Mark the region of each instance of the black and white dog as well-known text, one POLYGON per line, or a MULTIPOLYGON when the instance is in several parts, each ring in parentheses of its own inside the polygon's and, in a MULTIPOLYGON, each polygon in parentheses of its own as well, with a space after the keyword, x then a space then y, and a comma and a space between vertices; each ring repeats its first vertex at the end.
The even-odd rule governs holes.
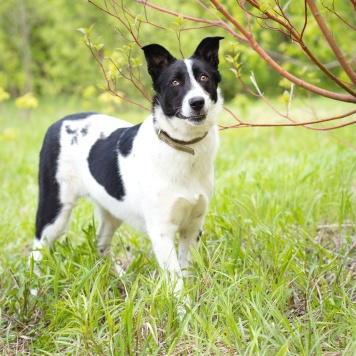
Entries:
MULTIPOLYGON (((220 37, 209 37, 203 39, 190 59, 177 60, 164 48, 156 43, 143 48, 156 95, 154 99, 152 114, 141 124, 135 126, 118 119, 95 113, 84 113, 68 116, 53 124, 47 131, 40 155, 39 180, 39 201, 36 222, 36 232, 33 255, 34 262, 42 259, 41 248, 45 243, 50 248, 69 225, 71 212, 79 198, 89 196, 97 207, 100 222, 97 233, 97 245, 99 253, 104 256, 110 252, 112 236, 124 220, 136 229, 149 235, 159 266, 169 271, 173 278, 177 277, 176 291, 182 288, 182 277, 190 263, 190 248, 197 247, 208 206, 213 190, 213 161, 218 147, 217 117, 223 105, 218 85, 221 79, 218 69, 218 53, 220 37), (179 233, 178 257, 175 248, 175 237, 179 233)), ((124 273, 118 265, 118 273, 124 273)))

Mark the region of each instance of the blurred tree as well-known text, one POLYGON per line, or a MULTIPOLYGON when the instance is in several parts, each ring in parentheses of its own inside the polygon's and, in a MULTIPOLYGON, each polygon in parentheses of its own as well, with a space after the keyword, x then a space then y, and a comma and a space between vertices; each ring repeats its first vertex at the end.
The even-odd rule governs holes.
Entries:
POLYGON ((110 22, 103 14, 96 12, 83 0, 72 2, 61 0, 50 2, 46 0, 7 0, 0 5, 0 87, 5 87, 14 97, 32 91, 40 95, 74 94, 82 91, 86 86, 99 81, 100 73, 89 53, 85 50, 79 40, 77 29, 85 24, 98 23, 98 28, 109 44, 113 44, 110 22))

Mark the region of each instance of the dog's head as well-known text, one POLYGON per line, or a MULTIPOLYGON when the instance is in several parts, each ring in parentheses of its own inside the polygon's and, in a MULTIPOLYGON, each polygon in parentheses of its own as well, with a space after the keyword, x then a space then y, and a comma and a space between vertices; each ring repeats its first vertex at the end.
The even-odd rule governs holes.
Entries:
POLYGON ((173 57, 165 48, 160 45, 156 44, 147 45, 142 48, 144 52, 148 67, 148 71, 152 78, 153 82, 153 87, 156 92, 153 105, 154 113, 158 115, 162 113, 168 120, 177 122, 174 126, 203 126, 212 124, 221 108, 222 101, 218 85, 221 79, 218 69, 219 60, 218 56, 219 42, 223 37, 207 37, 201 41, 194 53, 190 58, 183 60, 179 60, 173 57))

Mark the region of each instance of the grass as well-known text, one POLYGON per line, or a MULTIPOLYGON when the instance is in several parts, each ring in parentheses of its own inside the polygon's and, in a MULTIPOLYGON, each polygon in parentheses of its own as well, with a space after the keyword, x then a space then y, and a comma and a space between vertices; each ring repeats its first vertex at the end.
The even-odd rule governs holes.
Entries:
MULTIPOLYGON (((56 245, 54 251, 45 251, 42 277, 34 275, 27 261, 34 233, 34 218, 36 206, 38 153, 44 133, 49 124, 63 115, 83 109, 76 100, 59 102, 43 101, 28 119, 23 119, 11 102, 0 108, 0 185, 0 355, 202 355, 353 355, 356 351, 356 305, 355 200, 355 150, 339 141, 330 133, 309 131, 301 128, 279 128, 230 130, 221 132, 221 146, 216 162, 216 188, 207 219, 200 249, 195 252, 193 281, 185 286, 184 292, 192 301, 192 307, 181 321, 177 316, 177 303, 157 266, 148 239, 136 233, 128 226, 121 227, 115 238, 116 252, 126 251, 121 246, 132 245, 133 261, 126 276, 121 279, 111 273, 109 261, 100 259, 94 247, 95 221, 91 205, 83 201, 75 211, 70 231, 56 245), (40 292, 37 297, 30 295, 29 290, 37 286, 40 292)), ((344 140, 355 142, 356 126, 335 132, 344 140)), ((258 104, 247 106, 250 117, 260 117, 265 109, 258 104)), ((314 103, 329 113, 335 109, 324 100, 314 103)), ((124 108, 125 120, 131 116, 124 108)))

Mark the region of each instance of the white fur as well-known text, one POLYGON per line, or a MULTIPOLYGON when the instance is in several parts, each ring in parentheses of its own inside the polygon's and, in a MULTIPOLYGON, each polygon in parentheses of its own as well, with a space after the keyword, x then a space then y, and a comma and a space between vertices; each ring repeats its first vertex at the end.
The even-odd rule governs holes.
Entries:
MULTIPOLYGON (((199 97, 197 96, 204 98, 205 103, 204 107, 202 111, 206 110, 212 105, 210 97, 199 84, 196 80, 193 74, 192 68, 192 64, 193 64, 191 59, 185 59, 184 61, 187 67, 187 69, 190 79, 190 83, 192 87, 192 89, 188 92, 183 101, 182 106, 182 114, 187 117, 194 115, 194 113, 190 105, 189 104, 189 99, 193 98, 194 97, 199 97)), ((188 119, 188 123, 190 123, 189 121, 188 119)))

